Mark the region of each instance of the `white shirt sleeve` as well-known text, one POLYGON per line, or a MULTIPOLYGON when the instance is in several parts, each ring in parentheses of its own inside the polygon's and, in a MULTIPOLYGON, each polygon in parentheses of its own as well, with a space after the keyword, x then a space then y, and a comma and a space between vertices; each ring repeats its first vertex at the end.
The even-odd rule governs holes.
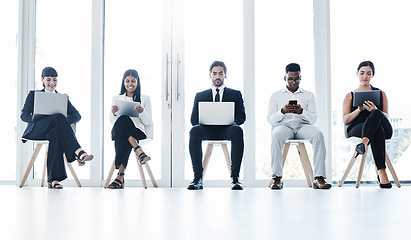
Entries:
POLYGON ((282 106, 278 106, 278 102, 276 100, 276 96, 274 92, 270 98, 268 110, 267 120, 271 126, 275 126, 276 125, 283 120, 284 116, 284 115, 281 111, 282 106))
POLYGON ((152 124, 152 118, 151 111, 152 111, 150 99, 148 96, 145 96, 143 102, 143 96, 142 99, 142 106, 144 110, 143 111, 139 116, 141 120, 142 123, 146 126, 152 124))
POLYGON ((314 94, 310 93, 307 100, 308 100, 307 107, 305 108, 303 108, 303 112, 302 112, 301 116, 303 120, 309 122, 310 124, 314 124, 316 121, 317 115, 316 110, 316 106, 314 94))

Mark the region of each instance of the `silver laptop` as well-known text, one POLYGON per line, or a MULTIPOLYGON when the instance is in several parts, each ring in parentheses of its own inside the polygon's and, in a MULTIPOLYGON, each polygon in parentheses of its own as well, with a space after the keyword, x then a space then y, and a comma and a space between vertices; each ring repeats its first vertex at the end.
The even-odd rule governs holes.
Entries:
POLYGON ((366 91, 358 92, 354 92, 353 101, 353 105, 354 107, 363 106, 364 102, 366 101, 370 101, 374 103, 376 105, 380 105, 380 90, 373 90, 371 91, 366 91))
POLYGON ((60 113, 67 117, 68 99, 68 95, 66 94, 53 93, 45 92, 35 92, 34 98, 33 121, 37 119, 42 116, 55 114, 60 113))
POLYGON ((119 109, 115 114, 118 115, 124 115, 132 117, 139 117, 139 113, 134 109, 135 107, 136 106, 141 104, 137 102, 126 101, 122 100, 114 100, 114 105, 117 105, 119 109))
POLYGON ((202 125, 230 125, 234 124, 234 110, 235 102, 199 102, 199 123, 202 125))

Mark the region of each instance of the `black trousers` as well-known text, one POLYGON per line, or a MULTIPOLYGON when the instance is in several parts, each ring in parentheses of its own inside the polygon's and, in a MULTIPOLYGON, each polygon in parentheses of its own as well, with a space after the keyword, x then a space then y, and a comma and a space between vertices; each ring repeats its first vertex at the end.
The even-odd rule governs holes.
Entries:
POLYGON ((195 178, 199 178, 202 177, 203 168, 202 165, 202 140, 231 140, 231 177, 239 177, 239 175, 244 149, 244 144, 243 131, 241 127, 237 125, 225 126, 212 126, 196 125, 190 130, 189 150, 192 162, 193 169, 195 178))
POLYGON ((367 118, 365 122, 357 124, 347 131, 349 137, 353 136, 362 138, 365 137, 369 138, 374 160, 378 170, 386 168, 385 161, 385 140, 391 138, 393 133, 392 127, 389 121, 385 116, 380 110, 373 110, 367 118))
POLYGON ((136 128, 133 122, 130 117, 122 115, 118 118, 115 123, 112 130, 112 140, 114 140, 115 150, 116 154, 115 159, 115 166, 117 170, 121 164, 126 168, 128 163, 129 156, 132 149, 132 147, 128 140, 130 136, 134 137, 138 141, 146 138, 146 136, 140 129, 136 128))
POLYGON ((49 142, 47 161, 48 182, 51 182, 55 180, 61 181, 67 178, 63 156, 65 154, 69 163, 75 161, 75 152, 80 146, 72 129, 65 116, 61 114, 56 114, 54 115, 48 116, 37 121, 33 130, 26 137, 27 139, 34 140, 48 140, 49 142))

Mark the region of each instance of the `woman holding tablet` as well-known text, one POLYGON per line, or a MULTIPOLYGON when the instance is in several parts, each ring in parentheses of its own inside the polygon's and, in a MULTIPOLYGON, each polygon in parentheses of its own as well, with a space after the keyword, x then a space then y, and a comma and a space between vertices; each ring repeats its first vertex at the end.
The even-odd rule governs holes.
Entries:
MULTIPOLYGON (((116 154, 115 159, 115 166, 119 171, 117 177, 107 188, 114 189, 124 188, 124 177, 131 149, 135 151, 141 164, 144 164, 152 158, 146 155, 139 144, 139 140, 146 139, 152 139, 153 135, 152 128, 151 105, 150 98, 141 94, 141 88, 139 76, 136 70, 130 69, 123 74, 120 94, 113 97, 110 120, 113 125, 112 134, 112 138, 115 142, 115 150, 116 154), (118 101, 122 101, 135 102, 134 110, 140 115, 136 117, 125 115, 120 116, 116 114, 120 109, 118 105, 114 104, 118 101)), ((125 108, 126 104, 123 105, 125 108)))
POLYGON ((353 100, 354 92, 361 92, 375 90, 380 90, 371 85, 370 82, 375 73, 374 64, 370 61, 365 61, 360 63, 357 69, 357 76, 359 80, 359 87, 346 95, 343 104, 343 122, 346 124, 348 137, 354 136, 362 138, 361 142, 356 147, 357 154, 364 154, 366 145, 370 144, 376 166, 378 170, 378 180, 381 188, 391 188, 392 186, 388 179, 386 172, 385 159, 385 140, 391 138, 393 132, 392 127, 388 119, 388 101, 385 92, 380 91, 380 103, 377 105, 370 101, 365 101, 362 106, 354 107, 353 104, 353 100))
POLYGON ((30 91, 26 99, 21 115, 21 119, 28 124, 26 129, 22 137, 22 141, 25 142, 28 140, 49 140, 49 145, 47 158, 48 188, 61 189, 64 187, 59 182, 67 178, 64 163, 63 154, 66 155, 68 162, 72 162, 76 159, 80 166, 85 164, 85 161, 89 161, 93 159, 93 155, 88 155, 80 146, 70 125, 78 122, 81 118, 79 113, 69 100, 67 104, 67 118, 62 114, 45 115, 33 120, 34 104, 34 100, 35 92, 53 92, 57 93, 56 88, 58 75, 55 69, 51 67, 47 67, 43 69, 41 77, 44 89, 37 91, 30 91))

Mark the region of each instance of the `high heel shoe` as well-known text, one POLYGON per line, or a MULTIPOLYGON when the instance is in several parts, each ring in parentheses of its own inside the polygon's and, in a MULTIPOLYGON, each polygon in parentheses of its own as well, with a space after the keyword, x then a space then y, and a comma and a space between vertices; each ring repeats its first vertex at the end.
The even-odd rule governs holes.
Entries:
POLYGON ((382 184, 380 181, 379 175, 377 175, 377 178, 380 188, 392 188, 392 184, 390 182, 385 184, 382 184))
POLYGON ((358 143, 360 144, 357 144, 355 149, 357 153, 358 156, 359 154, 362 155, 365 153, 365 145, 362 143, 358 143))
MULTIPOLYGON (((125 181, 123 177, 123 181, 120 180, 116 178, 107 188, 112 189, 124 189, 124 185, 125 181)), ((119 173, 116 175, 120 176, 124 176, 126 174, 124 173, 119 173)))
POLYGON ((78 161, 79 166, 81 166, 85 165, 85 161, 90 161, 95 157, 92 155, 88 155, 85 151, 81 150, 78 154, 75 154, 75 155, 77 159, 77 163, 78 161), (84 156, 82 157, 84 158, 79 158, 84 154, 86 155, 84 156))
MULTIPOLYGON (((151 157, 147 155, 143 152, 139 154, 138 157, 139 160, 141 164, 144 164, 150 160, 151 160, 151 157)), ((134 150, 137 155, 137 149, 142 148, 139 145, 135 147, 134 150)))

